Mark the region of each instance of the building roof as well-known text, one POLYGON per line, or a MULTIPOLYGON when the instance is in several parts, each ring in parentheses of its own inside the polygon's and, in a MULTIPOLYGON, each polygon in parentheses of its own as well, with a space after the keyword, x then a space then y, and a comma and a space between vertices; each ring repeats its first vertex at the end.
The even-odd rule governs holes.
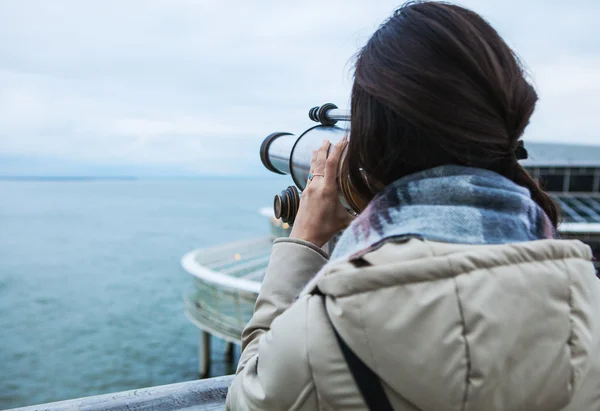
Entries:
POLYGON ((521 162, 522 166, 529 167, 600 167, 600 145, 586 145, 530 142, 525 141, 525 146, 529 154, 529 159, 521 162))

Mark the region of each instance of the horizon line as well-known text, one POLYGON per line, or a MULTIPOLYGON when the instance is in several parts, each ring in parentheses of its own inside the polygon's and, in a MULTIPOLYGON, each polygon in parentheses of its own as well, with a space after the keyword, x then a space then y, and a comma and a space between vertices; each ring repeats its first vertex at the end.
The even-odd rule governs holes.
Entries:
POLYGON ((275 178, 279 175, 272 175, 268 174, 262 175, 213 175, 207 174, 205 175, 127 175, 121 176, 99 175, 0 175, 0 181, 38 181, 42 180, 67 181, 67 180, 76 181, 109 180, 137 180, 160 179, 264 179, 275 178))

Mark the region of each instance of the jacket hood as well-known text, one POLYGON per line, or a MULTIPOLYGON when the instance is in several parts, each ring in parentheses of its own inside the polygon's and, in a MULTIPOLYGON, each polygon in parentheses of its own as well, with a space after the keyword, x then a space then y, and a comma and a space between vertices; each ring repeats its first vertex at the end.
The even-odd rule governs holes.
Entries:
POLYGON ((556 410, 563 409, 583 383, 590 367, 592 348, 600 345, 600 318, 599 283, 590 261, 592 257, 589 247, 578 241, 546 240, 504 245, 452 245, 411 239, 409 247, 389 242, 363 257, 364 264, 358 267, 349 262, 335 263, 312 282, 326 295, 326 307, 333 324, 349 346, 381 379, 392 402, 410 404, 419 410, 556 410))

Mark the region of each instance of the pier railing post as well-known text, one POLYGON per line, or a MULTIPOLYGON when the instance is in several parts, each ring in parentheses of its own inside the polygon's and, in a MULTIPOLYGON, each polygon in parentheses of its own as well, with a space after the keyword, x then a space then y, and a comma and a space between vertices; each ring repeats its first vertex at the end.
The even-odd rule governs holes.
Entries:
POLYGON ((211 364, 211 335, 207 332, 201 329, 201 333, 199 341, 199 375, 201 379, 207 378, 210 374, 211 364))
POLYGON ((231 342, 226 342, 225 356, 225 360, 228 364, 232 364, 234 359, 234 344, 231 342))

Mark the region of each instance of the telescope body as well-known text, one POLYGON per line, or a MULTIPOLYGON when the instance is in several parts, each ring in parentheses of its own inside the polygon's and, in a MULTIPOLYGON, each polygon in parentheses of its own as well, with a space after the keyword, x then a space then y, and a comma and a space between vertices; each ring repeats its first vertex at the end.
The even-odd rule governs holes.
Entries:
MULTIPOLYGON (((347 130, 335 125, 339 121, 350 122, 350 113, 346 110, 340 110, 334 104, 328 103, 318 107, 314 107, 309 110, 309 118, 320 124, 305 131, 298 137, 291 133, 279 132, 273 133, 265 138, 260 149, 261 161, 266 168, 274 173, 290 175, 295 185, 284 190, 274 198, 274 209, 276 218, 281 218, 283 222, 293 225, 300 201, 300 192, 306 188, 310 171, 313 151, 319 148, 326 139, 332 143, 330 149, 345 135, 347 130)), ((356 215, 363 210, 366 205, 366 201, 356 194, 349 179, 341 172, 346 152, 344 151, 336 174, 337 187, 340 201, 349 213, 356 215)))
POLYGON ((336 126, 329 126, 319 125, 307 130, 298 137, 289 133, 273 133, 266 139, 261 150, 261 157, 265 166, 271 171, 281 174, 287 174, 291 176, 296 186, 301 190, 305 189, 310 171, 313 150, 318 149, 326 138, 332 144, 330 150, 333 148, 333 145, 343 138, 345 130, 336 126))

